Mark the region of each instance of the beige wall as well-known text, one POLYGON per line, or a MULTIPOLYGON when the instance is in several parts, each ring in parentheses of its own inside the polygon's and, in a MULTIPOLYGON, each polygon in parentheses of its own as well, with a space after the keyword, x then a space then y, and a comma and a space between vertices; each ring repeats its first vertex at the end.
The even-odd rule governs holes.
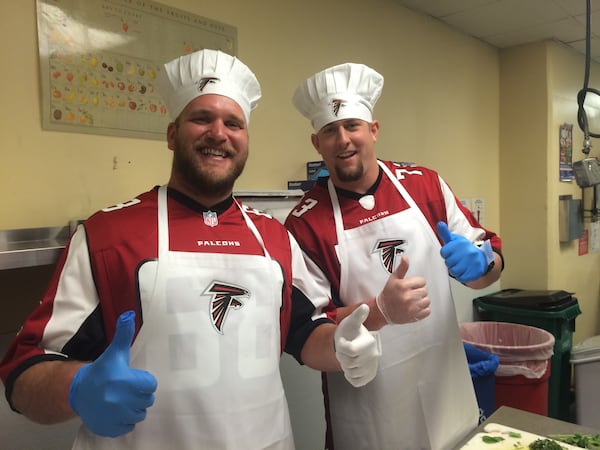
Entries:
MULTIPOLYGON (((577 94, 583 85, 585 60, 583 56, 557 43, 549 41, 502 50, 500 54, 501 77, 500 128, 500 162, 501 176, 500 191, 501 227, 505 253, 509 262, 502 278, 502 286, 529 289, 560 289, 576 293, 583 314, 577 317, 574 343, 600 332, 598 313, 600 252, 578 256, 578 240, 559 243, 559 195, 571 194, 577 200, 583 196, 575 181, 562 183, 559 179, 559 126, 564 123, 573 124, 573 159, 578 160, 586 156, 581 152, 583 135, 577 124, 577 94)), ((590 87, 597 87, 600 83, 597 64, 592 64, 590 87)))
POLYGON ((501 51, 501 58, 500 145, 501 194, 500 199, 503 246, 507 260, 507 266, 502 278, 504 285, 511 288, 542 289, 546 284, 548 252, 546 246, 547 222, 546 213, 547 205, 546 168, 548 155, 546 154, 548 125, 547 118, 546 58, 543 43, 501 51))
MULTIPOLYGON (((355 0, 284 2, 277 0, 262 0, 258 10, 255 1, 201 2, 189 0, 166 0, 161 2, 238 27, 238 56, 255 71, 262 85, 263 98, 253 117, 251 128, 251 158, 236 189, 287 189, 287 181, 305 178, 305 162, 319 158, 309 143, 310 126, 291 105, 291 96, 297 84, 308 75, 327 66, 347 61, 362 62, 373 66, 385 76, 386 82, 376 113, 382 124, 379 146, 380 156, 391 159, 416 161, 440 170, 461 196, 484 197, 487 201, 489 226, 497 230, 499 224, 498 191, 498 107, 498 62, 496 50, 480 42, 448 29, 436 21, 428 20, 407 11, 390 0, 377 0, 368 3, 355 0)), ((85 217, 99 208, 122 201, 166 180, 169 174, 171 154, 160 141, 47 131, 41 129, 39 70, 37 48, 35 2, 30 0, 5 5, 1 28, 3 71, 0 92, 4 107, 0 109, 1 152, 0 179, 0 229, 63 225, 73 218, 85 217), (117 170, 112 169, 115 156, 118 161, 117 170)))

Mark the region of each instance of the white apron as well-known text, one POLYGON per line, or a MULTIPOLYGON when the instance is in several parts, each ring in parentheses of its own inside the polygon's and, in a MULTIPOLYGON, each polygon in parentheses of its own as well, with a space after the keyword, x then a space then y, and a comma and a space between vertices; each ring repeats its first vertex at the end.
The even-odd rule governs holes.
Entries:
POLYGON ((344 230, 339 202, 333 184, 329 180, 329 191, 332 202, 338 242, 337 251, 341 267, 340 296, 344 304, 354 304, 373 297, 382 290, 390 274, 384 269, 381 253, 374 250, 379 239, 404 239, 404 253, 409 259, 410 266, 406 277, 423 276, 427 282, 427 288, 431 303, 431 315, 421 321, 407 324, 386 326, 380 330, 382 349, 379 372, 373 381, 361 388, 353 388, 340 373, 327 373, 334 447, 338 450, 415 450, 420 449, 443 450, 453 448, 457 442, 476 427, 478 422, 478 408, 464 349, 460 336, 446 267, 439 253, 440 245, 425 217, 408 193, 386 166, 380 161, 380 165, 409 205, 408 209, 351 230, 344 230))
POLYGON ((147 419, 137 424, 133 432, 115 439, 96 436, 83 427, 74 445, 74 449, 137 449, 142 450, 187 449, 192 450, 246 449, 293 450, 294 446, 287 404, 279 372, 280 350, 280 313, 283 279, 279 265, 270 258, 259 232, 239 205, 247 224, 263 248, 266 256, 189 253, 169 251, 166 186, 159 188, 158 213, 159 260, 144 264, 139 272, 143 325, 131 349, 131 366, 150 371, 158 380, 155 404, 147 410, 147 419))

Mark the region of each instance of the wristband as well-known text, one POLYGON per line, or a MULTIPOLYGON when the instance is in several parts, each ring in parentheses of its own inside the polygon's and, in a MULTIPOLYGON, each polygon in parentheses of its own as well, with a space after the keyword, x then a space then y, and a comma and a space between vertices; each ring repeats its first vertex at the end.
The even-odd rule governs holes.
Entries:
POLYGON ((485 257, 488 264, 488 273, 491 268, 489 268, 489 265, 492 265, 492 268, 495 260, 494 255, 493 249, 492 249, 490 240, 488 239, 479 247, 482 252, 483 252, 485 257))

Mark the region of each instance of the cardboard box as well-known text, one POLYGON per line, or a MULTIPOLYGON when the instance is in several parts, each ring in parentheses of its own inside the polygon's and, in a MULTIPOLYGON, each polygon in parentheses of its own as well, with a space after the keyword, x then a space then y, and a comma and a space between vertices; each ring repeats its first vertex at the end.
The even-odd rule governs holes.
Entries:
POLYGON ((315 180, 320 177, 328 176, 328 171, 323 161, 314 161, 306 163, 307 169, 307 180, 315 180))
POLYGON ((305 192, 309 190, 315 185, 316 181, 317 180, 296 180, 292 181, 288 181, 288 189, 291 190, 299 189, 305 192))

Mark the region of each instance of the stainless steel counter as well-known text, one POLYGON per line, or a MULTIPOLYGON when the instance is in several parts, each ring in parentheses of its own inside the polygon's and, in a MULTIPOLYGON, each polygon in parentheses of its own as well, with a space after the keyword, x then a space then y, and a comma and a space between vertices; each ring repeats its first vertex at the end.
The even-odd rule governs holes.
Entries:
POLYGON ((592 428, 535 414, 506 406, 501 406, 482 424, 476 428, 473 432, 458 445, 455 450, 459 449, 463 446, 476 434, 483 431, 484 426, 489 423, 497 423, 542 436, 547 436, 550 434, 572 434, 576 433, 585 434, 595 434, 600 433, 600 431, 592 428))
POLYGON ((0 230, 0 270, 20 268, 54 264, 61 252, 65 247, 68 241, 70 230, 68 226, 63 227, 51 227, 5 230, 0 230))

